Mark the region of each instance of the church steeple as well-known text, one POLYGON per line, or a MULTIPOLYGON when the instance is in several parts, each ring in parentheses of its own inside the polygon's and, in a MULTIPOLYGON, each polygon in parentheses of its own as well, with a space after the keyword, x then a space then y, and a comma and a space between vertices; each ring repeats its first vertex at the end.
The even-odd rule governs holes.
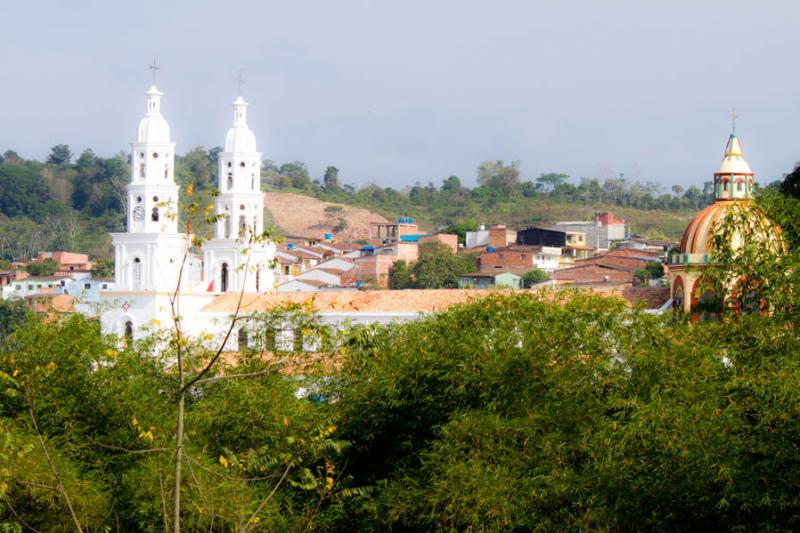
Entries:
POLYGON ((163 95, 154 84, 145 92, 146 100, 145 116, 140 120, 136 142, 132 143, 131 182, 128 187, 128 233, 177 233, 177 210, 178 188, 174 180, 174 159, 175 143, 171 142, 169 125, 161 113, 160 103, 163 95))
POLYGON ((751 199, 753 195, 753 173, 744 157, 740 142, 735 133, 731 133, 726 145, 723 159, 719 169, 714 175, 715 201, 722 201, 751 199))
POLYGON ((233 103, 233 123, 225 136, 225 151, 219 155, 219 189, 221 194, 217 201, 217 213, 224 215, 216 229, 216 238, 222 239, 245 238, 249 232, 257 235, 263 231, 263 197, 260 187, 261 154, 256 151, 256 137, 247 124, 247 103, 240 95, 233 103))

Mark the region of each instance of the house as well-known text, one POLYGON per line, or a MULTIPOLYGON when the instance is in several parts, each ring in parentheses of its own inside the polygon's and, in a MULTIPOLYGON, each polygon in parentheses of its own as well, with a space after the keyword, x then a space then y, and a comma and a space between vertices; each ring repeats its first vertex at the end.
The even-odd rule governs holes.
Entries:
POLYGON ((627 235, 624 219, 619 219, 609 212, 601 212, 596 214, 593 221, 573 221, 557 222, 554 229, 562 231, 566 231, 584 233, 586 237, 586 245, 596 249, 603 250, 608 250, 613 242, 625 240, 627 235))
POLYGON ((577 260, 589 258, 594 254, 594 248, 586 245, 586 234, 582 232, 543 228, 537 227, 528 227, 517 232, 516 244, 537 246, 560 247, 562 251, 562 255, 560 263, 562 267, 572 263, 577 260))
POLYGON ((52 277, 30 277, 23 279, 15 280, 10 283, 2 287, 2 300, 23 298, 35 295, 52 295, 59 294, 70 280, 63 277, 50 276, 52 277))
POLYGON ((517 232, 510 230, 503 224, 495 224, 487 229, 485 225, 480 226, 480 229, 476 232, 466 232, 466 242, 465 249, 483 248, 490 246, 497 248, 504 247, 517 241, 517 232))
POLYGON ((661 263, 661 259, 658 253, 644 250, 621 249, 602 253, 588 259, 577 261, 572 267, 561 269, 555 272, 553 278, 558 283, 601 284, 610 282, 628 284, 633 282, 635 272, 646 267, 653 262, 661 263))
POLYGON ((42 252, 30 263, 38 263, 50 258, 55 261, 60 265, 54 275, 56 277, 73 277, 77 274, 86 277, 90 276, 94 264, 88 259, 88 255, 61 251, 53 252, 42 252))
POLYGON ((508 272, 502 272, 500 273, 473 273, 465 274, 459 277, 459 288, 464 289, 472 288, 477 289, 482 289, 495 287, 498 288, 502 287, 516 289, 520 289, 522 286, 521 276, 508 272))
POLYGON ((547 272, 551 272, 559 268, 561 253, 561 248, 544 246, 533 246, 514 244, 499 248, 495 248, 489 244, 479 258, 479 269, 481 273, 498 272, 512 272, 521 276, 531 270, 538 268, 547 272))

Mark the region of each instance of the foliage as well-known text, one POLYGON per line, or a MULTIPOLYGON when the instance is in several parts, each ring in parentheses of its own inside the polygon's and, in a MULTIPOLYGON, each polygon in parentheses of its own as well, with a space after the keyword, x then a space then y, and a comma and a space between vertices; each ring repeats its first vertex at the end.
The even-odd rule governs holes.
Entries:
POLYGON ((11 299, 7 300, 0 300, 0 346, 3 340, 31 318, 28 308, 24 300, 18 299, 11 299))
POLYGON ((549 275, 544 271, 538 268, 535 268, 523 274, 522 278, 523 288, 529 288, 537 284, 542 283, 549 280, 549 275))
POLYGON ((64 144, 59 144, 52 147, 49 155, 46 161, 47 164, 52 164, 56 165, 69 164, 73 155, 68 145, 64 144))
POLYGON ((418 289, 431 288, 457 288, 460 276, 475 269, 475 256, 471 254, 456 255, 445 245, 436 241, 428 241, 419 246, 420 258, 409 266, 403 261, 395 261, 392 266, 389 283, 391 289, 401 289, 414 288, 418 289))
POLYGON ((114 262, 108 259, 102 258, 93 263, 93 267, 91 271, 92 277, 97 279, 112 278, 114 277, 114 262))
POLYGON ((409 288, 413 285, 412 284, 411 272, 405 260, 395 260, 393 263, 389 273, 389 279, 388 283, 389 289, 395 289, 393 290, 409 288))
POLYGON ((453 234, 458 235, 458 244, 466 244, 466 233, 477 231, 479 227, 478 223, 472 220, 464 220, 466 221, 451 224, 442 230, 442 233, 453 234))
POLYGON ((30 263, 24 267, 27 272, 33 276, 51 276, 58 270, 60 266, 58 262, 51 258, 47 258, 42 260, 30 263))

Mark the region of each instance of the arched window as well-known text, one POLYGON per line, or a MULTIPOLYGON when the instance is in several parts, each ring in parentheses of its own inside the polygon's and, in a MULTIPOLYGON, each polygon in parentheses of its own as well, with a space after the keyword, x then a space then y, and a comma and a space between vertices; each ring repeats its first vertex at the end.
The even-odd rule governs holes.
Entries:
POLYGON ((233 177, 231 173, 228 173, 227 178, 227 188, 228 190, 232 189, 233 185, 233 177))
POLYGON ((225 231, 224 229, 225 234, 225 238, 230 238, 231 230, 231 221, 230 216, 226 216, 224 221, 225 227, 225 231))
POLYGON ((168 177, 168 171, 169 171, 168 167, 165 167, 164 172, 164 178, 167 179, 168 177))
POLYGON ((137 256, 133 261, 132 272, 132 284, 134 290, 141 290, 143 283, 143 275, 142 262, 137 256))
POLYGON ((240 351, 246 349, 248 346, 248 333, 246 328, 243 327, 238 330, 238 347, 240 351))
POLYGON ((257 269, 255 273, 255 286, 256 292, 260 292, 260 269, 257 269))
POLYGON ((681 277, 677 277, 674 282, 673 289, 673 308, 674 312, 679 313, 684 313, 684 292, 683 281, 681 277))
POLYGON ((158 222, 159 220, 159 214, 157 206, 152 209, 151 218, 151 220, 155 222, 158 222))
POLYGON ((253 219, 253 231, 254 235, 258 235, 259 234, 258 227, 258 220, 257 216, 254 216, 253 219))
POLYGON ((229 269, 227 263, 223 263, 221 267, 220 278, 220 288, 221 292, 228 292, 229 276, 229 269))
POLYGON ((127 340, 130 341, 133 339, 133 323, 129 320, 125 322, 124 329, 124 335, 127 340))
POLYGON ((144 178, 146 173, 146 167, 144 163, 142 163, 139 168, 139 177, 144 178))
POLYGON ((246 234, 246 222, 245 215, 240 215, 239 220, 239 237, 244 237, 246 234))

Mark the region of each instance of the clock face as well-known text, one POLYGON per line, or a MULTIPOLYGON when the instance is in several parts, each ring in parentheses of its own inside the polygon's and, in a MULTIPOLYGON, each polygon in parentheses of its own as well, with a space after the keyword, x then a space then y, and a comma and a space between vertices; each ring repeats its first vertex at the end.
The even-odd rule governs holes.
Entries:
POLYGON ((137 206, 133 209, 132 216, 134 221, 142 221, 144 218, 145 213, 143 207, 141 206, 137 206))

